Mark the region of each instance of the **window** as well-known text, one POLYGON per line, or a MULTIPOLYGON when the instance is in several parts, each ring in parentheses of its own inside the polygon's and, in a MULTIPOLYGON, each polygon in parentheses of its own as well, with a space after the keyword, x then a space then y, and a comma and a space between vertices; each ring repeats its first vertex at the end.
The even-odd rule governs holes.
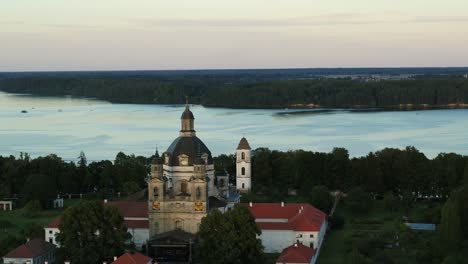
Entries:
POLYGON ((54 232, 51 230, 49 230, 49 234, 52 234, 54 232))
POLYGON ((157 198, 159 195, 159 191, 157 187, 154 187, 153 192, 154 197, 157 198))
POLYGON ((219 185, 221 188, 225 187, 225 183, 224 179, 220 179, 220 184, 219 185))
POLYGON ((245 175, 245 167, 242 167, 241 171, 241 175, 245 175))
POLYGON ((49 238, 49 243, 53 244, 53 238, 49 238))
POLYGON ((182 229, 183 228, 182 221, 180 220, 176 220, 175 223, 175 228, 178 229, 182 229))
POLYGON ((157 233, 159 230, 159 222, 155 222, 154 225, 154 227, 157 233))
POLYGON ((312 234, 310 234, 310 238, 313 238, 315 236, 312 234))
POLYGON ((185 180, 181 182, 181 193, 187 193, 187 183, 185 180))
POLYGON ((309 245, 310 248, 314 248, 314 243, 312 241, 309 245))
POLYGON ((201 197, 201 188, 199 187, 197 187, 196 192, 196 198, 198 201, 201 197))
POLYGON ((298 237, 301 238, 304 236, 301 234, 299 234, 298 237))
POLYGON ((242 151, 241 156, 242 160, 245 160, 245 153, 243 152, 242 151))
POLYGON ((245 183, 242 183, 242 189, 245 189, 245 183))
POLYGON ((182 166, 187 166, 188 164, 188 156, 184 154, 179 156, 178 157, 179 161, 179 165, 182 166))

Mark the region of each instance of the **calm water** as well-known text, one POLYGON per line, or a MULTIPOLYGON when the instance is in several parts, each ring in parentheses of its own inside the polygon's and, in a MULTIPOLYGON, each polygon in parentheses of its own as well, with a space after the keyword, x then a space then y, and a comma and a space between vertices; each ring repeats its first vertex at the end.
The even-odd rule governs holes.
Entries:
MULTIPOLYGON (((412 144, 431 158, 441 152, 455 152, 468 155, 468 110, 442 110, 430 111, 351 113, 344 111, 337 111, 325 113, 299 113, 293 110, 241 110, 193 106, 197 135, 204 141, 214 154, 233 153, 241 137, 245 135, 253 148, 264 147, 283 150, 294 149, 303 149, 328 152, 335 146, 347 148, 352 156, 364 155, 369 152, 387 147, 404 147, 412 144)), ((21 152, 28 152, 34 157, 51 153, 57 154, 67 160, 75 160, 82 149, 90 160, 113 159, 119 151, 149 156, 153 153, 156 146, 164 151, 178 134, 183 106, 113 104, 103 101, 84 99, 38 97, 0 93, 0 155, 17 155, 21 152), (24 109, 28 113, 20 113, 24 109)))

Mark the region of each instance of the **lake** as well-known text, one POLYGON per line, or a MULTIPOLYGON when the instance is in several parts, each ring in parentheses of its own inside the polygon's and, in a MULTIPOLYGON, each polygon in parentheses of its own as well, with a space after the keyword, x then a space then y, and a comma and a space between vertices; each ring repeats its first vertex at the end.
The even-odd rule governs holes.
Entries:
MULTIPOLYGON (((351 156, 358 156, 387 147, 395 147, 402 148, 409 145, 414 146, 431 158, 442 152, 453 152, 468 155, 468 109, 400 112, 351 112, 342 110, 324 111, 279 110, 207 108, 200 106, 192 106, 197 134, 205 143, 214 155, 234 152, 241 137, 245 136, 249 141, 252 148, 263 147, 282 150, 299 149, 328 152, 335 147, 343 147, 348 149, 351 156)), ((177 136, 180 128, 180 116, 185 106, 117 104, 91 99, 44 97, 0 93, 0 155, 17 155, 21 152, 27 152, 33 157, 54 153, 68 160, 76 161, 80 151, 84 151, 90 161, 114 158, 119 151, 131 154, 151 156, 157 146, 163 152, 177 136)))

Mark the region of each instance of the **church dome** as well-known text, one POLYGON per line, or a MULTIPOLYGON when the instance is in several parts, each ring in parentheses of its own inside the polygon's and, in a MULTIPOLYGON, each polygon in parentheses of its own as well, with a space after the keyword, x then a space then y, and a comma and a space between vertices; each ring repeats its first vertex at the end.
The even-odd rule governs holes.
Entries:
POLYGON ((188 106, 189 105, 187 105, 184 112, 182 114, 181 119, 192 119, 192 120, 194 119, 194 115, 193 114, 190 110, 188 106))
POLYGON ((188 161, 186 165, 193 166, 197 158, 197 153, 200 153, 201 156, 207 158, 207 164, 213 164, 212 156, 210 150, 206 146, 199 138, 195 136, 189 137, 184 137, 182 136, 175 139, 169 147, 165 153, 165 155, 169 155, 169 166, 181 166, 179 157, 183 155, 187 156, 188 161))

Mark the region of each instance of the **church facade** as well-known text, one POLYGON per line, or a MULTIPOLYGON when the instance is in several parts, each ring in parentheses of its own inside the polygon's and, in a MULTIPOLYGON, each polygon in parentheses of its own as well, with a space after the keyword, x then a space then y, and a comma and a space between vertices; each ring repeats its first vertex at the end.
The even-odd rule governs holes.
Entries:
MULTIPOLYGON (((190 247, 199 228, 202 218, 206 216, 210 210, 216 209, 223 210, 239 200, 233 200, 231 196, 239 196, 234 188, 230 191, 229 184, 229 175, 215 175, 212 154, 205 144, 197 137, 194 124, 195 118, 187 105, 181 117, 181 129, 178 136, 161 156, 156 150, 151 163, 151 174, 148 180, 148 225, 150 238, 148 248, 157 259, 165 260, 161 257, 173 255, 175 259, 190 259, 190 247)), ((238 163, 236 177, 242 176, 239 191, 249 191, 251 187, 250 178, 251 171, 250 162, 250 147, 246 139, 243 137, 236 152, 238 163)))

